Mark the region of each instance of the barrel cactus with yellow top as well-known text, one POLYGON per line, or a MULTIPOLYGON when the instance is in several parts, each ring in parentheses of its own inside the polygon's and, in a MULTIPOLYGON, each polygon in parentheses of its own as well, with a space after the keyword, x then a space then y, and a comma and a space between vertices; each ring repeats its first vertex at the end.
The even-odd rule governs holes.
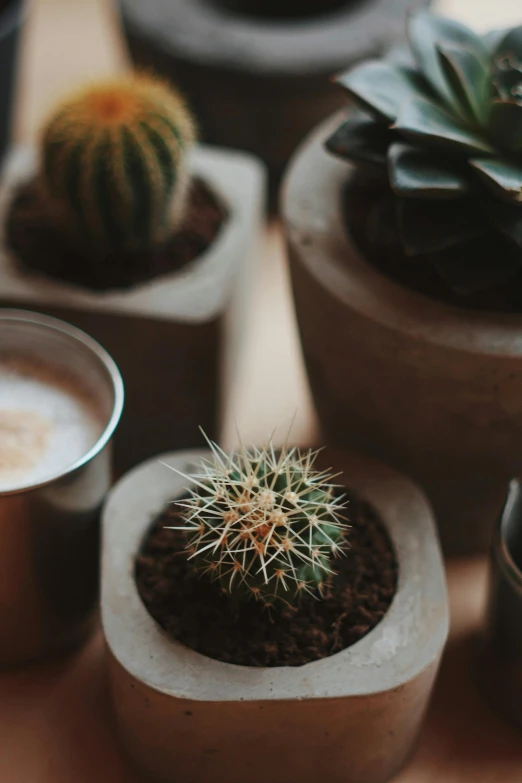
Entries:
POLYGON ((84 88, 59 105, 43 129, 41 149, 41 186, 54 218, 88 250, 94 252, 135 251, 146 250, 166 240, 182 221, 189 179, 186 156, 196 138, 194 121, 181 96, 165 83, 147 75, 134 75, 98 82, 84 88))

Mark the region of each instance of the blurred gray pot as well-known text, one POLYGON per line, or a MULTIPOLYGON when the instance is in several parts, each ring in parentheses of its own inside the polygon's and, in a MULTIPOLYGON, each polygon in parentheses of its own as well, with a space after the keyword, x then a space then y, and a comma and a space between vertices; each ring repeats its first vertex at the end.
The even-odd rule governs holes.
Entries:
POLYGON ((308 0, 301 2, 254 0, 120 0, 121 16, 131 55, 135 64, 153 69, 176 82, 186 94, 200 122, 204 139, 209 143, 250 151, 265 160, 271 174, 273 191, 292 152, 311 127, 347 102, 343 91, 330 82, 330 76, 359 60, 380 54, 393 43, 404 37, 406 10, 415 7, 428 5, 430 0, 308 0))

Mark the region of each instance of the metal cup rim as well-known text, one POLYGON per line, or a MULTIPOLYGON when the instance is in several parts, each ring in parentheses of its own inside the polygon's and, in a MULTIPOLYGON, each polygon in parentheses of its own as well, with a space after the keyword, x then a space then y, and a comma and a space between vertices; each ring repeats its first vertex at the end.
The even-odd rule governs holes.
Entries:
POLYGON ((511 481, 505 505, 501 514, 497 532, 496 548, 497 554, 497 558, 500 562, 500 566, 515 589, 522 595, 522 569, 518 566, 513 557, 507 542, 508 534, 508 529, 512 520, 511 516, 514 511, 515 502, 522 491, 522 481, 515 479, 511 481))
POLYGON ((21 309, 1 308, 0 313, 0 328, 3 321, 14 322, 32 323, 66 335, 79 343, 97 357, 107 371, 114 391, 114 401, 112 413, 102 433, 93 446, 88 452, 65 469, 38 483, 25 485, 12 490, 0 491, 0 498, 39 490, 67 477, 83 467, 90 462, 105 448, 115 431, 122 414, 124 402, 124 386, 121 374, 116 364, 108 352, 95 340, 82 330, 60 319, 34 312, 21 309))

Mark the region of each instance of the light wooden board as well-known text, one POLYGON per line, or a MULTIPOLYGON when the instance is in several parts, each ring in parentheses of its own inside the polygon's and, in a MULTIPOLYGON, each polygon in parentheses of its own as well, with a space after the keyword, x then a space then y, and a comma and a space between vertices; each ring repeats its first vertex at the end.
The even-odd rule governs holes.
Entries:
MULTIPOLYGON (((103 644, 99 633, 86 648, 70 659, 0 674, 0 783, 138 783, 117 749, 106 686, 103 644)), ((452 609, 452 633, 432 704, 414 759, 395 783, 522 783, 522 739, 485 706, 475 686, 473 642, 482 617, 486 564, 482 559, 451 562, 448 571, 452 609)), ((230 407, 225 436, 227 446, 235 442, 235 421, 246 440, 262 440, 275 426, 281 440, 294 419, 292 437, 299 442, 312 442, 315 431, 315 421, 301 361, 278 227, 274 225, 268 230, 247 347, 230 407)), ((17 126, 19 138, 30 138, 52 100, 78 80, 120 70, 125 61, 112 5, 108 0, 34 0, 25 42, 17 126)), ((452 14, 480 28, 522 21, 522 0, 441 0, 439 6, 444 13, 452 14)))

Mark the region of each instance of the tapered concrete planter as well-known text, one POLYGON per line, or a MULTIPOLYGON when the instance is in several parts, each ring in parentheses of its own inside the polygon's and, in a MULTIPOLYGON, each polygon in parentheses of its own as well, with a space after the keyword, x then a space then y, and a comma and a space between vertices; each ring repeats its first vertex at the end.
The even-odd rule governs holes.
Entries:
POLYGON ((8 143, 11 127, 12 111, 14 99, 16 70, 17 66, 20 34, 25 14, 26 0, 9 0, 0 11, 0 160, 2 159, 8 143))
POLYGON ((210 143, 251 151, 266 161, 275 185, 296 145, 316 123, 345 103, 344 92, 331 83, 329 77, 358 60, 381 53, 392 43, 404 37, 406 10, 430 4, 428 0, 324 0, 315 4, 320 11, 307 14, 313 4, 294 3, 290 17, 280 18, 253 11, 252 7, 262 8, 265 3, 243 0, 120 0, 121 17, 133 61, 173 79, 186 94, 200 122, 204 139, 210 143))
MULTIPOLYGON (((385 467, 353 455, 326 455, 324 461, 341 471, 352 489, 374 505, 387 527, 397 555, 399 570, 398 590, 385 618, 363 639, 335 656, 299 667, 252 668, 218 662, 204 656, 167 637, 144 608, 134 582, 134 561, 150 523, 168 502, 184 493, 186 482, 154 459, 128 474, 114 489, 103 512, 102 621, 108 646, 113 697, 123 744, 149 783, 198 783, 211 780, 217 783, 318 783, 382 783, 401 767, 411 753, 427 705, 448 630, 448 609, 443 567, 431 512, 421 492, 408 480, 385 467)), ((206 452, 179 452, 162 456, 162 461, 184 472, 193 472, 206 452)))
MULTIPOLYGON (((0 247, 0 305, 15 305, 57 316, 81 328, 100 342, 114 358, 122 373, 126 390, 126 409, 115 443, 115 463, 119 473, 170 446, 185 447, 199 445, 198 427, 202 425, 207 433, 217 433, 220 417, 220 397, 225 394, 234 371, 234 364, 244 327, 242 323, 254 270, 255 257, 263 221, 265 182, 263 167, 256 159, 244 154, 199 147, 191 159, 191 172, 208 182, 228 207, 229 215, 218 236, 206 253, 177 272, 127 290, 98 293, 27 272, 6 249, 3 241, 0 247)), ((28 150, 18 150, 8 162, 4 174, 0 208, 0 222, 3 230, 7 206, 17 184, 35 174, 35 154, 28 150)))
POLYGON ((389 280, 366 261, 347 234, 341 209, 341 195, 351 168, 323 150, 323 142, 340 121, 339 115, 316 130, 297 153, 289 169, 283 193, 283 211, 296 308, 305 360, 325 439, 331 443, 353 446, 398 467, 419 482, 429 494, 440 529, 443 546, 450 553, 488 549, 510 478, 522 472, 522 316, 469 311, 430 300, 389 280))

